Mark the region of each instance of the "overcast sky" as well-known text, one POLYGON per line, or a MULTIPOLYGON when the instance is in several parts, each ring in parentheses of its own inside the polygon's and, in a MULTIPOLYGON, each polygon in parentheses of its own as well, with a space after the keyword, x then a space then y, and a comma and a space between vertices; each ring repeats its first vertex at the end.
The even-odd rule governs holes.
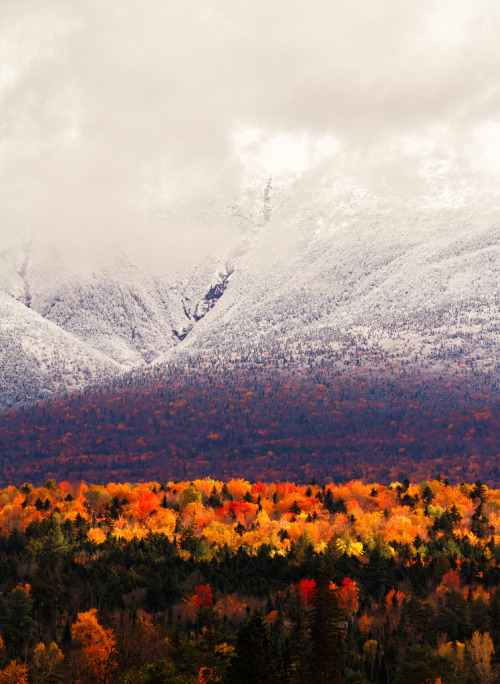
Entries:
MULTIPOLYGON (((110 243, 136 235, 149 208, 194 201, 213 195, 230 196, 247 176, 299 172, 318 164, 389 194, 416 195, 430 182, 469 185, 482 192, 496 189, 500 174, 500 7, 495 0, 42 0, 3 0, 0 20, 0 230, 4 240, 22 225, 59 239, 69 234, 88 235, 95 241, 106 236, 110 243)), ((191 241, 197 231, 185 232, 191 241)))

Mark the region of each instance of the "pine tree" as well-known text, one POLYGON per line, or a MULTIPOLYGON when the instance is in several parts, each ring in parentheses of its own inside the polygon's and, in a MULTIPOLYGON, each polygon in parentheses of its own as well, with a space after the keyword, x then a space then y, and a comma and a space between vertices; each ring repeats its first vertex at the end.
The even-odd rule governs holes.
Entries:
POLYGON ((226 676, 226 684, 278 684, 284 681, 283 671, 280 667, 279 656, 271 640, 269 631, 259 611, 254 611, 237 632, 236 654, 229 667, 226 676))
POLYGON ((311 637, 309 629, 309 616, 299 591, 296 591, 292 599, 292 623, 291 646, 292 651, 291 678, 292 684, 309 684, 313 682, 312 663, 312 646, 311 637))
POLYGON ((340 609, 335 591, 330 587, 334 576, 333 564, 329 556, 326 556, 318 575, 315 595, 314 595, 310 629, 312 644, 312 659, 313 681, 318 682, 329 682, 329 684, 341 684, 342 678, 343 645, 342 643, 346 625, 340 609))
POLYGON ((215 485, 214 485, 211 492, 210 496, 208 497, 207 504, 211 507, 215 509, 218 509, 224 506, 221 498, 218 494, 215 485))
POLYGON ((23 655, 23 650, 28 644, 35 628, 36 624, 32 617, 33 605, 33 600, 27 591, 22 587, 17 587, 4 596, 1 596, 0 603, 0 623, 5 644, 10 655, 19 656, 23 655))

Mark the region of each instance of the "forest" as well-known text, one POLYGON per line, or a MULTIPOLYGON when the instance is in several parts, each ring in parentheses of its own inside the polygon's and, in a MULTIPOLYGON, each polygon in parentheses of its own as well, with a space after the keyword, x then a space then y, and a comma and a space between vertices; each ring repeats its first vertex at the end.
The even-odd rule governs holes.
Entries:
POLYGON ((0 490, 0 683, 60 682, 146 684, 164 683, 193 684, 252 682, 298 684, 316 682, 434 684, 470 684, 500 681, 500 491, 481 482, 453 484, 439 476, 426 482, 405 478, 387 485, 359 480, 302 483, 203 479, 97 484, 48 481, 38 487, 25 483, 0 490))
POLYGON ((479 376, 468 375, 466 382, 460 368, 449 376, 406 373, 404 367, 371 374, 362 368, 342 373, 323 370, 302 374, 263 366, 256 370, 227 370, 212 374, 179 368, 176 374, 161 368, 146 375, 134 374, 113 386, 71 395, 38 405, 0 413, 0 486, 19 485, 26 480, 38 486, 50 478, 94 482, 184 479, 211 477, 226 480, 244 475, 251 481, 292 481, 365 479, 387 484, 407 476, 416 481, 446 473, 452 485, 481 478, 489 486, 500 486, 498 451, 500 417, 498 393, 479 376))

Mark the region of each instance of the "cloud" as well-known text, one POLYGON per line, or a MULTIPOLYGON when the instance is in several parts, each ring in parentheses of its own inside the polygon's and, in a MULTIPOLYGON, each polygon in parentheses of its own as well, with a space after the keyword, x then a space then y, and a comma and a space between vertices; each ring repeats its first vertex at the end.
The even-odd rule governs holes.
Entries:
MULTIPOLYGON (((208 196, 234 194, 244 172, 265 162, 278 169, 300 157, 302 166, 317 157, 318 140, 335 140, 329 152, 340 172, 356 176, 364 183, 378 182, 410 192, 422 182, 422 163, 452 157, 463 175, 474 174, 485 187, 499 176, 498 165, 486 161, 487 131, 495 129, 498 116, 500 53, 496 45, 500 27, 500 11, 493 1, 437 0, 406 2, 399 0, 272 0, 121 0, 115 3, 98 0, 7 0, 2 10, 0 169, 0 218, 4 235, 28 224, 47 239, 70 242, 76 239, 110 250, 118 242, 131 243, 140 235, 151 207, 196 202, 208 196), (419 138, 429 141, 416 152, 409 152, 405 141, 419 138), (244 130, 258 131, 253 141, 242 141, 235 133, 244 130), (438 143, 445 129, 446 145, 438 143), (484 161, 473 165, 471 155, 484 161)), ((168 251, 170 230, 175 250, 182 241, 174 221, 162 243, 168 251)), ((194 220, 183 230, 185 244, 197 241, 198 229, 194 220)))

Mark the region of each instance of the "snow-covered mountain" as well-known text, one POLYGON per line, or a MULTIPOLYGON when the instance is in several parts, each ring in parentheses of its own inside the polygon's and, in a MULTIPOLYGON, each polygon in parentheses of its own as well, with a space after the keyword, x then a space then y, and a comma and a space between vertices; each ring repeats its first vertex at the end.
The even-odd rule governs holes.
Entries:
POLYGON ((80 341, 59 327, 4 293, 0 293, 0 405, 4 407, 15 406, 50 399, 60 394, 84 389, 87 385, 107 381, 122 371, 122 367, 104 354, 80 341))
POLYGON ((388 363, 417 364, 436 371, 465 364, 472 371, 495 371, 499 359, 500 213, 495 198, 455 198, 452 203, 439 197, 410 202, 388 199, 328 178, 313 181, 307 176, 252 185, 234 203, 217 203, 197 215, 208 231, 213 225, 224 225, 225 245, 217 244, 185 266, 164 268, 157 259, 154 266, 132 252, 117 251, 91 265, 48 253, 36 239, 20 238, 15 246, 1 255, 0 348, 3 365, 0 386, 0 406, 10 406, 38 400, 50 392, 72 390, 138 367, 186 361, 212 366, 253 362, 297 366, 366 364, 375 367, 388 363))

